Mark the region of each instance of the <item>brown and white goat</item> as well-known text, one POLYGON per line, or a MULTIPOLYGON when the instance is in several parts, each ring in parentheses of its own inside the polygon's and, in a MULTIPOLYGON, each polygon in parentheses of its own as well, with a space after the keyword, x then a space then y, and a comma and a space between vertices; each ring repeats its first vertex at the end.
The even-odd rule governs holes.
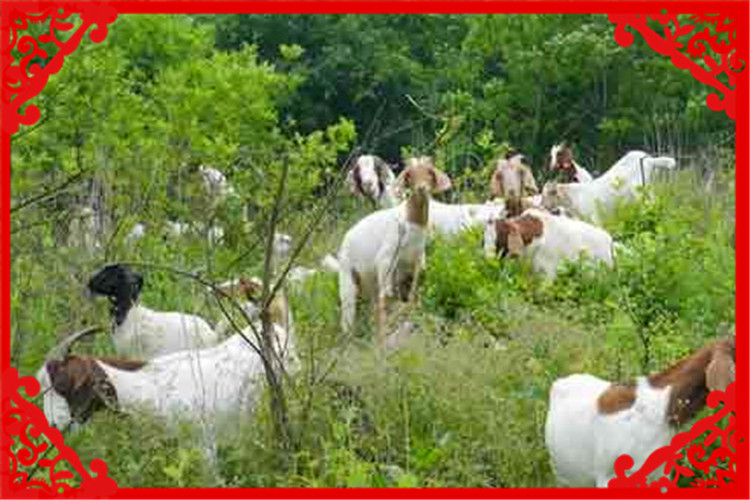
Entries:
MULTIPOLYGON (((724 391, 735 378, 735 338, 731 337, 713 342, 661 372, 626 383, 612 383, 587 374, 575 374, 557 380, 551 388, 548 413, 545 428, 545 441, 560 486, 581 487, 606 487, 614 475, 614 462, 621 454, 628 454, 634 461, 634 470, 638 470, 655 450, 669 444, 677 427, 691 420, 705 404, 709 392, 716 390, 724 391)), ((661 473, 659 468, 649 480, 657 480, 661 473)))
POLYGON ((374 212, 357 222, 345 235, 339 250, 339 285, 342 331, 349 332, 355 323, 357 295, 361 295, 375 300, 378 337, 380 344, 384 346, 386 335, 386 308, 388 299, 398 294, 403 300, 407 288, 409 300, 415 301, 417 282, 423 264, 430 216, 430 195, 451 188, 451 181, 447 175, 435 168, 432 158, 423 156, 408 159, 405 168, 395 182, 395 186, 402 191, 409 190, 406 201, 395 207, 374 212))
POLYGON ((524 156, 520 154, 514 154, 497 160, 495 169, 492 174, 490 181, 490 191, 493 198, 522 197, 536 195, 539 191, 537 185, 530 167, 526 165, 524 156))
POLYGON ((507 219, 490 221, 485 225, 484 248, 486 257, 504 256, 517 257, 528 255, 535 271, 543 273, 549 279, 555 279, 558 267, 564 260, 575 260, 584 255, 589 258, 603 262, 611 266, 613 262, 613 240, 607 232, 590 224, 564 216, 554 215, 544 210, 532 208, 524 211, 520 216, 507 219))

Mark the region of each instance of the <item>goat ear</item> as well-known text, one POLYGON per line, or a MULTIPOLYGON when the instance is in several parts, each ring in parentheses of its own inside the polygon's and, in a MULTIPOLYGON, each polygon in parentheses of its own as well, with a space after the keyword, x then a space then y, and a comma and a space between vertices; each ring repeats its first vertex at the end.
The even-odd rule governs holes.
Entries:
POLYGON ((433 193, 439 193, 444 192, 452 188, 452 183, 448 175, 436 168, 432 167, 432 171, 434 172, 435 176, 435 184, 433 187, 433 193))
POLYGON ((714 350, 712 359, 706 369, 706 386, 711 391, 717 390, 722 391, 726 390, 727 386, 735 380, 735 363, 730 353, 722 349, 714 350))
POLYGON ((393 185, 396 195, 400 197, 406 192, 407 186, 411 170, 411 166, 407 165, 396 178, 393 185))
POLYGON ((134 299, 138 298, 142 289, 143 283, 143 278, 141 274, 136 272, 132 272, 131 279, 131 297, 134 299))
POLYGON ((357 184, 355 178, 355 170, 357 167, 355 164, 349 171, 346 178, 346 183, 351 193, 355 195, 361 195, 362 193, 357 184))
POLYGON ((521 171, 522 183, 522 191, 525 191, 521 195, 530 194, 537 194, 539 191, 531 170, 526 164, 520 164, 521 171))
POLYGON ((507 243, 508 252, 509 256, 520 256, 521 252, 524 247, 523 240, 518 227, 516 225, 512 225, 509 229, 507 243))
POLYGON ((493 198, 501 198, 504 196, 504 192, 501 175, 499 168, 493 171, 490 182, 490 191, 493 198))
POLYGON ((385 162, 381 159, 377 158, 375 161, 375 169, 378 177, 385 185, 389 184, 393 181, 394 177, 393 173, 390 166, 385 162))

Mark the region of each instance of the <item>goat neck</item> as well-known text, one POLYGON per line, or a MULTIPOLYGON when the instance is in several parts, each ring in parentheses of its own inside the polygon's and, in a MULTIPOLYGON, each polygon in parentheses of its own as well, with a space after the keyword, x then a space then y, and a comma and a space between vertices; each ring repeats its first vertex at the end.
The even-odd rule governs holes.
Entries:
MULTIPOLYGON (((718 360, 730 355, 726 352, 730 349, 728 340, 723 340, 702 348, 692 355, 680 360, 674 365, 659 373, 650 375, 648 379, 651 386, 657 388, 671 386, 671 390, 667 410, 667 421, 672 425, 679 426, 690 420, 705 406, 707 396, 712 389, 707 378, 712 366, 718 360)), ((732 345, 731 350, 733 358, 734 347, 732 345)))
POLYGON ((419 187, 410 195, 406 203, 407 221, 421 227, 427 227, 429 220, 429 206, 430 196, 426 187, 419 187))

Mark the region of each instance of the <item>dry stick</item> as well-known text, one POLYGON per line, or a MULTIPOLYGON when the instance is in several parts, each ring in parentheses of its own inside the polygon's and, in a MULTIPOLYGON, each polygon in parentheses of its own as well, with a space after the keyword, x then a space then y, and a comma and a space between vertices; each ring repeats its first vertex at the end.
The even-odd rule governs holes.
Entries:
POLYGON ((272 270, 272 261, 275 229, 286 186, 289 167, 289 160, 285 159, 282 164, 282 173, 269 219, 266 241, 262 287, 262 299, 263 307, 261 313, 262 327, 261 334, 261 348, 265 354, 264 369, 267 382, 271 391, 271 408, 274 428, 284 450, 290 450, 293 439, 290 426, 287 407, 282 384, 279 378, 276 367, 283 365, 275 348, 272 341, 273 329, 269 314, 269 286, 272 270))

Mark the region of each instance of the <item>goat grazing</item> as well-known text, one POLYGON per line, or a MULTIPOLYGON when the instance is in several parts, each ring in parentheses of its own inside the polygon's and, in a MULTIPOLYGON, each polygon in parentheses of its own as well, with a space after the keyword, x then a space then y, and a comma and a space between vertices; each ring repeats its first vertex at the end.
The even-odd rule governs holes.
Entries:
POLYGON ((370 155, 360 155, 354 159, 346 179, 346 183, 353 194, 366 197, 371 200, 376 207, 383 208, 390 208, 396 205, 398 200, 393 190, 393 185, 395 178, 389 165, 378 156, 370 155))
POLYGON ((613 262, 613 240, 607 232, 588 223, 563 216, 554 215, 543 210, 532 208, 523 212, 520 216, 503 220, 490 221, 485 225, 484 248, 486 257, 503 256, 516 257, 524 255, 530 256, 534 270, 543 273, 549 279, 555 279, 559 264, 565 260, 574 260, 584 255, 592 259, 602 261, 611 266, 613 262))
POLYGON ((544 206, 551 209, 560 206, 566 208, 575 216, 581 218, 587 218, 597 225, 601 225, 601 215, 610 212, 618 199, 634 199, 638 194, 640 188, 650 182, 655 172, 664 169, 668 170, 674 168, 676 163, 672 157, 653 157, 641 151, 631 151, 624 156, 603 175, 588 183, 547 183, 543 189, 544 206))
MULTIPOLYGON (((669 444, 677 427, 689 421, 705 404, 709 391, 724 390, 734 380, 735 348, 735 337, 728 337, 706 346, 663 371, 628 383, 612 383, 587 374, 575 374, 559 379, 552 385, 545 428, 545 440, 559 485, 573 487, 606 487, 615 476, 614 463, 621 454, 629 454, 633 460, 634 470, 638 470, 655 450, 669 444)), ((650 481, 658 480, 662 473, 661 468, 652 474, 650 481)))
POLYGON ((566 183, 584 183, 591 182, 593 177, 586 169, 582 167, 573 159, 572 150, 565 142, 552 146, 550 153, 549 169, 562 175, 562 181, 566 183))
POLYGON ((143 284, 142 276, 123 265, 115 264, 106 266, 88 281, 88 290, 94 295, 101 295, 109 298, 114 322, 113 340, 116 351, 121 355, 150 359, 157 356, 186 349, 195 349, 212 346, 217 343, 218 337, 205 320, 198 316, 176 312, 160 312, 152 310, 139 303, 140 294, 143 284))
POLYGON ((490 191, 493 198, 501 198, 531 196, 535 194, 539 191, 531 169, 526 165, 524 156, 520 154, 513 154, 497 160, 495 169, 492 174, 490 182, 490 191))
MULTIPOLYGON (((48 356, 43 367, 38 374, 43 387, 52 388, 45 394, 44 411, 50 425, 64 430, 69 424, 84 424, 97 409, 106 407, 128 412, 148 408, 165 417, 183 417, 193 421, 212 421, 221 413, 235 410, 252 411, 261 394, 264 370, 260 355, 237 333, 216 346, 204 349, 183 351, 155 357, 147 362, 113 358, 70 355, 68 349, 72 342, 68 341, 62 355, 48 356)), ((274 325, 275 350, 283 361, 291 355, 292 343, 288 341, 286 332, 278 325, 274 325)))
POLYGON ((354 324, 356 313, 356 299, 359 294, 377 300, 376 315, 379 343, 383 344, 386 337, 386 307, 388 299, 398 293, 403 300, 403 291, 410 281, 409 298, 415 300, 417 282, 424 260, 424 255, 430 216, 430 194, 445 191, 451 187, 451 181, 447 175, 435 168, 431 157, 409 158, 404 169, 395 182, 395 188, 404 190, 408 187, 410 191, 408 198, 398 206, 377 211, 360 220, 344 236, 339 252, 339 284, 342 330, 348 333, 354 324))

